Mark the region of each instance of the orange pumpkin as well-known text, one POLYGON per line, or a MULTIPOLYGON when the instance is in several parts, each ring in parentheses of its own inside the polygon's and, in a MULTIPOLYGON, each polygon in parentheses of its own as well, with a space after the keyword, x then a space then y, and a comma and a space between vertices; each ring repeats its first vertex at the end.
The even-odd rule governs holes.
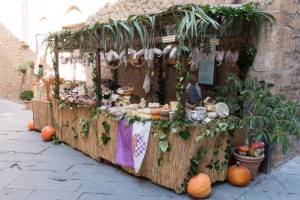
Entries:
POLYGON ((190 195, 196 198, 206 198, 211 192, 211 181, 209 176, 203 173, 199 173, 198 175, 194 176, 189 180, 187 190, 190 195))
POLYGON ((228 182, 236 186, 244 186, 248 184, 250 180, 250 173, 249 169, 244 166, 239 164, 239 162, 236 163, 238 164, 230 166, 227 171, 227 178, 228 182))
POLYGON ((41 136, 44 141, 48 141, 51 140, 54 135, 54 128, 53 128, 50 126, 46 126, 42 129, 41 134, 41 136))
POLYGON ((29 130, 34 130, 35 128, 34 127, 34 123, 32 119, 30 122, 29 120, 28 127, 29 130))

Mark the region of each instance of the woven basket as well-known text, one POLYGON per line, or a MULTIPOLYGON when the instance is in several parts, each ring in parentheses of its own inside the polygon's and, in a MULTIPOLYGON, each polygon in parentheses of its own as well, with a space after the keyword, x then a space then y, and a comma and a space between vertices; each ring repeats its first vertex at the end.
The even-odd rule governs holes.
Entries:
POLYGON ((233 152, 232 150, 232 155, 235 161, 235 164, 238 160, 240 163, 240 164, 248 168, 250 172, 251 176, 251 179, 254 180, 257 174, 258 169, 260 165, 260 164, 264 158, 264 154, 258 157, 255 157, 243 156, 237 153, 237 149, 236 148, 233 152))

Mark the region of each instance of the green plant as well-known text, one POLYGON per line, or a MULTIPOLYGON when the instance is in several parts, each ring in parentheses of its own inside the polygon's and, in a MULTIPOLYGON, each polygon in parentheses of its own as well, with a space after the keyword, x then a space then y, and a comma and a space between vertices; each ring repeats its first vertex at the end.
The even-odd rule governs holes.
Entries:
POLYGON ((17 67, 17 71, 19 72, 26 73, 26 72, 28 69, 29 68, 27 64, 21 64, 17 67))
MULTIPOLYGON (((237 101, 243 102, 242 104, 244 108, 238 110, 244 110, 245 114, 241 116, 244 126, 248 127, 247 134, 250 140, 259 141, 264 139, 266 142, 270 142, 273 144, 280 144, 282 148, 282 152, 285 153, 290 145, 288 136, 295 136, 298 140, 300 136, 300 121, 299 104, 285 99, 285 96, 281 94, 273 94, 269 89, 275 85, 264 81, 260 81, 256 78, 254 78, 243 81, 234 75, 230 74, 228 76, 228 86, 221 87, 226 91, 235 91, 236 94, 241 94, 237 97, 231 98, 232 104, 237 106, 237 101)), ((233 93, 229 93, 234 97, 233 93)))
POLYGON ((31 101, 31 100, 33 97, 33 91, 31 90, 25 90, 21 92, 20 95, 20 99, 23 100, 27 101, 31 101))
POLYGON ((37 78, 38 79, 43 77, 43 68, 39 67, 38 70, 37 74, 34 74, 34 78, 37 78))
POLYGON ((33 68, 34 66, 34 62, 31 60, 27 60, 25 63, 28 67, 33 68))

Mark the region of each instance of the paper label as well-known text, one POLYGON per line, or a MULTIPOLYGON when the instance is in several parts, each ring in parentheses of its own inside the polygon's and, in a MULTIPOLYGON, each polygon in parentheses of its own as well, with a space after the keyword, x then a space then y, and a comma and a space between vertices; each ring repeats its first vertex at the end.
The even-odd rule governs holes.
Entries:
POLYGON ((213 45, 219 45, 219 41, 221 40, 212 38, 211 40, 210 38, 210 44, 213 45))
POLYGON ((172 36, 166 36, 162 37, 162 42, 164 43, 168 43, 175 42, 176 38, 175 35, 170 35, 172 36))

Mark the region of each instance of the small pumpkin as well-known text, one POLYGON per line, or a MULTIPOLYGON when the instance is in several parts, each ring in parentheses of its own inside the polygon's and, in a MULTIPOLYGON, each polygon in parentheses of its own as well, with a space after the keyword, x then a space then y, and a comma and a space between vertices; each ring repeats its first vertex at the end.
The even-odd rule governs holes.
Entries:
POLYGON ((41 136, 44 141, 50 141, 54 135, 54 128, 50 126, 46 126, 42 129, 41 134, 41 136))
POLYGON ((203 173, 199 173, 198 175, 191 177, 190 181, 189 179, 187 190, 190 195, 196 198, 205 198, 210 195, 211 191, 211 181, 209 176, 203 173))
POLYGON ((249 146, 253 149, 255 150, 260 148, 260 147, 257 142, 251 142, 249 146))
POLYGON ((238 148, 240 156, 241 155, 247 155, 248 149, 248 147, 246 146, 239 146, 238 148))
POLYGON ((245 186, 249 183, 250 179, 250 172, 248 168, 242 165, 241 166, 239 162, 236 163, 238 164, 230 166, 227 171, 227 178, 228 182, 232 184, 232 185, 239 186, 245 186))
POLYGON ((29 131, 30 130, 34 130, 35 129, 33 120, 29 121, 28 126, 29 131))
POLYGON ((260 148, 264 148, 265 147, 265 143, 262 141, 258 141, 257 143, 259 147, 260 148))

